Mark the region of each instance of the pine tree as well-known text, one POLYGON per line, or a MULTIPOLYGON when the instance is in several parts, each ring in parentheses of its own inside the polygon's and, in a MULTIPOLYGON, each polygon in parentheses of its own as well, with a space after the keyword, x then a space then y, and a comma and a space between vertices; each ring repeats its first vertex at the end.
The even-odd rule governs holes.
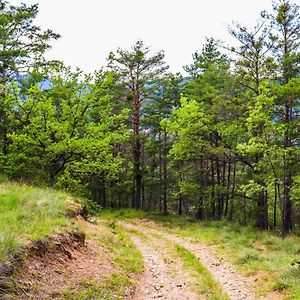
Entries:
POLYGON ((141 41, 137 41, 133 46, 131 51, 119 49, 117 50, 116 54, 111 53, 109 57, 109 68, 117 74, 120 84, 127 90, 127 101, 131 104, 132 112, 131 116, 133 133, 132 149, 133 159, 133 197, 132 206, 136 208, 141 208, 142 204, 142 198, 143 178, 141 160, 142 153, 141 140, 142 140, 141 133, 142 107, 144 102, 154 94, 160 84, 159 81, 160 76, 165 72, 167 68, 163 60, 165 54, 161 51, 153 55, 150 55, 150 49, 141 41))
MULTIPOLYGON (((253 107, 257 107, 262 87, 273 79, 274 67, 274 61, 270 55, 270 51, 272 47, 272 43, 269 39, 271 27, 266 25, 261 19, 253 29, 249 29, 237 23, 232 27, 229 28, 229 32, 240 42, 240 47, 230 49, 236 55, 235 66, 235 75, 237 82, 240 86, 242 96, 245 100, 245 115, 251 115, 253 107)), ((257 205, 256 214, 257 218, 256 223, 257 227, 264 229, 268 229, 268 216, 267 187, 264 178, 265 171, 258 166, 263 158, 264 154, 261 147, 259 146, 265 135, 265 130, 264 126, 265 120, 256 123, 250 130, 248 125, 248 138, 245 142, 244 146, 249 148, 247 161, 253 175, 253 179, 255 183, 256 189, 252 189, 254 198, 256 198, 257 205), (256 146, 253 145, 257 142, 256 146)), ((253 186, 250 180, 251 187, 253 186)))
POLYGON ((276 101, 277 111, 277 117, 282 124, 283 128, 283 139, 284 159, 283 182, 282 228, 282 233, 285 234, 291 231, 293 227, 292 214, 293 209, 291 195, 293 184, 293 177, 296 173, 296 169, 299 165, 297 158, 298 154, 296 146, 299 142, 297 123, 299 119, 298 107, 300 94, 299 89, 300 55, 299 50, 300 42, 300 18, 299 7, 288 0, 279 0, 273 4, 273 13, 269 15, 265 13, 265 17, 271 20, 273 26, 275 31, 273 35, 274 45, 273 50, 278 66, 278 73, 277 84, 274 89, 274 93, 277 97, 276 101))

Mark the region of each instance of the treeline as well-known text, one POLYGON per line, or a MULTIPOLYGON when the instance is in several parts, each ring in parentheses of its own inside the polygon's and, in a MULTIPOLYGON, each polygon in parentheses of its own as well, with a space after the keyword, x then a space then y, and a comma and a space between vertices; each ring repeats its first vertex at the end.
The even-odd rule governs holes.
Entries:
POLYGON ((300 143, 300 24, 299 7, 289 0, 274 1, 272 12, 264 11, 252 29, 235 22, 227 31, 236 38, 238 47, 225 46, 210 37, 199 52, 193 54, 193 64, 183 67, 189 76, 168 73, 163 50, 153 54, 142 41, 137 41, 130 50, 119 49, 108 56, 108 65, 93 75, 85 75, 78 70, 74 72, 57 61, 45 61, 44 55, 52 40, 60 37, 50 30, 43 31, 32 23, 38 12, 38 6, 14 6, 5 1, 0 0, 0 94, 1 100, 0 109, 1 171, 13 179, 55 186, 89 197, 104 207, 131 207, 164 212, 174 211, 179 214, 194 215, 200 219, 220 219, 225 218, 246 224, 251 223, 262 229, 272 228, 285 234, 291 232, 300 222, 300 170, 299 165, 300 143))

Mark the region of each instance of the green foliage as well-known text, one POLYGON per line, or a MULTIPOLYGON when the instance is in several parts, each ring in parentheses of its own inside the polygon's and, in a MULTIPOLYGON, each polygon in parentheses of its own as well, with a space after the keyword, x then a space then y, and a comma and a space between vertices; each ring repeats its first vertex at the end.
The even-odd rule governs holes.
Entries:
POLYGON ((279 229, 280 221, 282 234, 288 233, 299 226, 298 178, 299 174, 299 99, 300 95, 299 68, 299 7, 288 0, 275 0, 271 13, 264 12, 253 28, 234 22, 228 32, 240 43, 235 47, 228 47, 229 55, 223 53, 220 42, 211 38, 192 57, 192 64, 184 67, 190 77, 183 78, 181 74, 167 74, 163 50, 151 54, 151 49, 139 40, 128 50, 118 49, 109 55, 107 68, 86 77, 80 70, 72 71, 59 62, 46 63, 43 57, 52 40, 60 37, 50 30, 44 32, 34 24, 38 11, 38 5, 12 5, 6 1, 0 0, 0 77, 0 172, 12 179, 38 184, 55 186, 93 200, 97 204, 91 211, 103 208, 133 207, 164 212, 176 211, 180 214, 195 215, 200 219, 228 219, 257 225, 261 229, 279 229), (42 87, 45 79, 49 86, 42 87))
POLYGON ((211 68, 216 66, 216 65, 225 67, 228 66, 229 62, 228 57, 221 53, 218 48, 218 42, 216 41, 212 38, 206 38, 206 43, 203 48, 201 52, 202 53, 196 52, 193 55, 193 64, 184 67, 185 71, 189 73, 189 75, 195 78, 199 75, 204 73, 211 68))
POLYGON ((0 0, 0 85, 11 79, 12 75, 21 72, 23 74, 35 66, 42 65, 45 63, 43 56, 46 50, 50 48, 49 43, 51 39, 57 39, 61 37, 50 30, 42 31, 39 27, 32 24, 38 13, 38 4, 28 6, 24 3, 18 6, 13 5, 4 0, 0 0))
POLYGON ((20 185, 12 183, 1 183, 0 188, 0 225, 1 229, 0 240, 0 261, 6 260, 9 256, 14 254, 18 249, 21 246, 32 240, 37 240, 50 235, 54 232, 59 232, 71 226, 71 223, 64 214, 70 208, 74 205, 74 200, 67 194, 49 189, 36 188, 24 185, 20 185))
POLYGON ((204 142, 209 138, 210 130, 210 121, 209 117, 206 113, 205 107, 203 104, 199 104, 194 100, 189 101, 185 98, 181 98, 181 107, 173 111, 173 115, 171 121, 167 123, 167 127, 170 133, 176 135, 177 138, 176 143, 174 143, 170 153, 179 159, 191 159, 197 155, 199 155, 199 151, 209 146, 204 142), (198 139, 195 142, 195 137, 198 139))
POLYGON ((81 180, 85 180, 87 176, 95 176, 112 177, 119 171, 122 161, 117 152, 113 153, 114 146, 125 141, 127 137, 126 130, 122 123, 128 112, 123 111, 119 114, 112 114, 113 107, 110 103, 110 98, 106 91, 106 87, 112 79, 108 76, 98 80, 97 85, 91 84, 88 80, 80 81, 81 73, 71 73, 67 69, 64 74, 52 78, 51 88, 44 91, 35 86, 29 90, 26 102, 18 101, 18 106, 15 112, 18 118, 20 129, 10 135, 12 142, 6 168, 11 178, 20 178, 53 184, 57 183, 60 187, 76 187, 81 180))
POLYGON ((142 189, 144 173, 141 160, 143 139, 141 138, 142 133, 146 134, 146 130, 142 128, 143 110, 144 106, 154 97, 161 87, 160 81, 163 74, 169 68, 165 65, 164 58, 164 52, 160 51, 152 55, 150 53, 150 48, 144 45, 144 41, 138 40, 132 47, 130 51, 119 49, 115 53, 111 52, 108 59, 108 68, 116 74, 117 81, 122 91, 122 98, 128 103, 131 110, 130 116, 132 124, 132 139, 131 141, 132 151, 131 151, 133 180, 132 189, 133 193, 132 200, 132 206, 136 208, 141 208, 142 196, 142 189))

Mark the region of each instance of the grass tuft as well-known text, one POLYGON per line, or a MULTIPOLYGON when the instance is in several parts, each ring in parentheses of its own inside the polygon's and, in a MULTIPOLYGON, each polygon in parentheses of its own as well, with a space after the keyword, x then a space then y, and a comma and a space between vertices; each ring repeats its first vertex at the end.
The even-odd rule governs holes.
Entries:
POLYGON ((185 266, 191 270, 197 273, 198 285, 199 293, 207 299, 214 300, 212 299, 224 300, 228 300, 229 298, 228 296, 215 281, 212 276, 201 262, 197 258, 195 255, 185 248, 179 245, 176 245, 176 252, 180 259, 181 258, 185 266))
POLYGON ((29 186, 5 182, 0 185, 0 262, 7 259, 16 252, 18 248, 30 240, 36 240, 50 235, 54 232, 59 232, 71 225, 71 221, 66 218, 64 214, 73 202, 68 194, 50 189, 42 189, 29 186))

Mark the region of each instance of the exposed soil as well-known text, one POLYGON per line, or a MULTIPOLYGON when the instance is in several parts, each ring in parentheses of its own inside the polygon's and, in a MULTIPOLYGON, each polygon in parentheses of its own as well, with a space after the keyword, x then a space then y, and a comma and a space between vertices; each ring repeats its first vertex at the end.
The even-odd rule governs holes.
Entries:
MULTIPOLYGON (((128 291, 124 298, 131 300, 163 299, 176 300, 185 300, 204 299, 200 296, 196 294, 197 280, 183 265, 179 260, 174 259, 170 249, 170 244, 177 244, 192 252, 205 266, 229 297, 234 300, 243 300, 261 299, 253 293, 254 277, 246 278, 236 271, 233 266, 220 257, 213 255, 212 247, 199 243, 193 243, 189 240, 168 233, 156 223, 145 220, 135 220, 134 223, 124 222, 118 223, 128 230, 137 230, 147 236, 147 239, 131 231, 131 237, 137 248, 141 251, 144 261, 145 270, 141 278, 132 273, 132 279, 137 282, 136 286, 128 291)), ((77 218, 77 223, 82 230, 88 234, 85 241, 80 233, 61 235, 55 235, 51 238, 36 242, 29 247, 29 255, 23 265, 13 277, 7 276, 10 285, 14 288, 10 294, 0 297, 1 300, 45 299, 63 299, 63 291, 68 290, 81 290, 85 288, 82 284, 83 280, 90 280, 102 284, 112 273, 119 272, 113 264, 113 258, 105 246, 100 244, 96 235, 107 232, 107 228, 101 220, 96 224, 88 223, 81 218, 77 218)), ((274 293, 267 296, 263 299, 280 299, 279 295, 274 293)))
POLYGON ((131 237, 135 244, 141 250, 144 261, 145 272, 138 284, 135 293, 129 299, 133 300, 156 299, 183 300, 193 300, 199 299, 196 293, 191 290, 190 287, 195 279, 191 276, 190 276, 181 264, 171 259, 166 251, 166 249, 161 240, 159 245, 153 238, 147 243, 138 237, 134 235, 131 237))
MULTIPOLYGON (((81 244, 64 238, 61 236, 53 236, 47 247, 37 245, 32 247, 32 249, 27 260, 14 276, 15 279, 11 279, 14 284, 14 291, 4 296, 0 297, 1 300, 12 299, 16 300, 27 299, 60 299, 64 290, 69 289, 81 289, 82 280, 86 280, 91 279, 99 283, 103 282, 114 270, 111 262, 110 256, 106 249, 102 247, 94 236, 90 233, 85 242, 81 244)), ((101 226, 95 225, 79 220, 79 221, 86 232, 101 231, 101 226)))
POLYGON ((164 232, 153 222, 143 220, 139 220, 138 225, 129 224, 124 222, 119 223, 127 229, 132 229, 137 230, 147 235, 151 234, 155 234, 174 242, 184 247, 193 253, 206 267, 225 292, 229 295, 230 299, 237 300, 248 299, 246 300, 259 299, 252 291, 250 279, 244 277, 235 270, 231 264, 215 257, 212 253, 208 246, 201 244, 195 244, 171 234, 164 232))

